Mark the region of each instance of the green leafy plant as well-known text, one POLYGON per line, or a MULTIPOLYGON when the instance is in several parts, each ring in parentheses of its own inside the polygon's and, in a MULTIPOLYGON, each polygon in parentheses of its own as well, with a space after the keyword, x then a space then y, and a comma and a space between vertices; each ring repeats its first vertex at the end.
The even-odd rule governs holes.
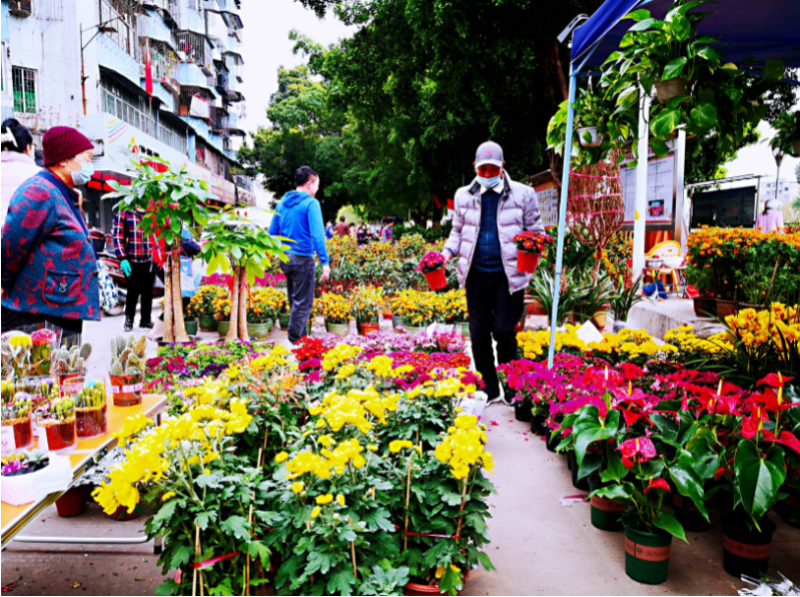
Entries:
POLYGON ((634 282, 629 282, 622 274, 618 279, 616 286, 617 292, 616 296, 610 300, 611 307, 616 321, 627 321, 631 309, 643 299, 641 292, 643 277, 641 277, 634 282))
POLYGON ((777 120, 770 124, 777 131, 775 137, 770 141, 770 145, 774 148, 778 148, 782 153, 796 156, 798 155, 794 145, 800 141, 800 112, 791 113, 789 112, 783 112, 777 120))
POLYGON ((141 222, 143 234, 147 237, 154 236, 164 242, 167 250, 165 260, 164 342, 188 342, 189 338, 184 325, 180 279, 180 246, 183 227, 190 226, 194 222, 203 227, 207 221, 206 201, 216 196, 208 190, 207 182, 191 178, 185 165, 177 171, 171 170, 168 162, 159 158, 148 156, 147 161, 131 161, 132 166, 129 170, 133 180, 130 185, 122 185, 115 181, 108 181, 114 192, 104 195, 103 199, 120 199, 113 207, 120 210, 144 212, 141 222))
POLYGON ((232 273, 234 285, 231 295, 232 303, 230 315, 230 327, 226 338, 227 342, 237 339, 248 341, 247 318, 248 282, 251 287, 255 282, 255 278, 265 276, 264 268, 271 258, 286 259, 282 244, 283 238, 272 236, 264 229, 243 216, 238 215, 232 208, 226 208, 209 219, 202 236, 204 242, 201 254, 203 259, 208 265, 209 276, 218 270, 232 273))

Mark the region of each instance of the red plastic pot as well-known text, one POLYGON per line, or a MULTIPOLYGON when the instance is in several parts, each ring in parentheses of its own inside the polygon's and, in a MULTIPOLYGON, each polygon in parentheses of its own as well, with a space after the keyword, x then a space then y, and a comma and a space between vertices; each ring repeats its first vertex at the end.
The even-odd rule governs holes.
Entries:
POLYGON ((431 289, 435 291, 445 288, 447 285, 445 270, 444 268, 440 268, 440 269, 429 272, 423 274, 425 277, 431 289))
MULTIPOLYGON (((404 586, 403 594, 406 596, 414 596, 439 595, 443 594, 439 586, 438 581, 432 581, 436 584, 422 584, 411 582, 404 586)), ((465 584, 469 578, 470 570, 466 570, 464 577, 463 584, 465 584)), ((461 595, 460 590, 456 595, 461 595)))
POLYGON ((362 336, 366 336, 370 333, 379 331, 379 323, 373 323, 361 323, 359 327, 362 336))
POLYGON ((71 489, 64 493, 61 497, 57 499, 55 503, 58 515, 64 518, 75 517, 84 513, 88 506, 88 502, 90 495, 90 486, 79 486, 71 489))
POLYGON ((109 515, 112 519, 122 522, 135 520, 140 516, 141 512, 141 504, 138 504, 132 513, 128 513, 127 507, 122 506, 118 507, 118 508, 113 514, 109 515))
POLYGON ((517 266, 517 270, 524 273, 535 273, 540 261, 541 255, 540 253, 534 253, 518 250, 517 266))

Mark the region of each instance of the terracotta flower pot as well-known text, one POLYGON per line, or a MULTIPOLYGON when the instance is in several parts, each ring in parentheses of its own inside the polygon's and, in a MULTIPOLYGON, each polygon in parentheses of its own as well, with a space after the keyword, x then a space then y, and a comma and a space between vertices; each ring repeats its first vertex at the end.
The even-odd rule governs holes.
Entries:
POLYGON ((724 318, 731 315, 736 315, 737 305, 736 301, 716 298, 716 308, 718 315, 724 318))
POLYGON ((78 516, 87 510, 91 487, 87 486, 80 486, 68 490, 59 498, 55 501, 58 515, 65 518, 78 516))
POLYGON ((698 296, 693 298, 694 308, 694 312, 699 317, 713 317, 716 312, 716 302, 714 297, 704 296, 698 296))
POLYGON ((518 250, 517 259, 517 270, 524 273, 534 273, 538 267, 541 257, 541 253, 534 253, 518 250))
POLYGON ((446 275, 444 266, 440 269, 425 273, 423 273, 431 289, 435 291, 445 288, 447 285, 446 275))
POLYGON ((529 304, 528 310, 528 314, 532 316, 548 316, 550 315, 540 301, 535 297, 529 304))

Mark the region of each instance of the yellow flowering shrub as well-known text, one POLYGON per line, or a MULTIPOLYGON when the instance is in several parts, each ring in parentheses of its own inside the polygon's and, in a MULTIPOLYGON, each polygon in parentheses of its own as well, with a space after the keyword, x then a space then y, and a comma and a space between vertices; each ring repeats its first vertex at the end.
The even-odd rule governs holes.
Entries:
POLYGON ((469 475, 472 466, 481 463, 488 472, 492 472, 494 465, 492 455, 483 451, 487 440, 486 432, 477 423, 477 417, 463 414, 458 416, 453 427, 449 428, 447 436, 443 440, 435 449, 435 455, 438 460, 449 464, 454 477, 459 480, 464 479, 469 475))
POLYGON ((352 315, 352 305, 350 300, 338 294, 330 293, 323 293, 319 301, 314 301, 320 303, 321 311, 327 322, 332 323, 347 323, 350 319, 352 315))

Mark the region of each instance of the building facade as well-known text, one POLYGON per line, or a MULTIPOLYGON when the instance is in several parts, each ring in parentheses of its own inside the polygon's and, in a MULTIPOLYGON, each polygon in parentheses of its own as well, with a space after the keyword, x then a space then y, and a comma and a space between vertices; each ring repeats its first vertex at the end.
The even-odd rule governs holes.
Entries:
POLYGON ((239 12, 241 0, 2 0, 3 18, 2 106, 4 119, 12 115, 28 126, 38 140, 49 127, 61 124, 76 126, 94 141, 96 174, 86 190, 90 225, 109 231, 113 222, 112 205, 99 199, 109 188, 107 181, 128 182, 129 161, 160 157, 176 168, 185 164, 192 175, 207 181, 221 204, 251 203, 253 182, 233 175, 237 152, 246 137, 240 123, 245 115, 245 99, 240 90, 243 76, 243 23, 239 12))

